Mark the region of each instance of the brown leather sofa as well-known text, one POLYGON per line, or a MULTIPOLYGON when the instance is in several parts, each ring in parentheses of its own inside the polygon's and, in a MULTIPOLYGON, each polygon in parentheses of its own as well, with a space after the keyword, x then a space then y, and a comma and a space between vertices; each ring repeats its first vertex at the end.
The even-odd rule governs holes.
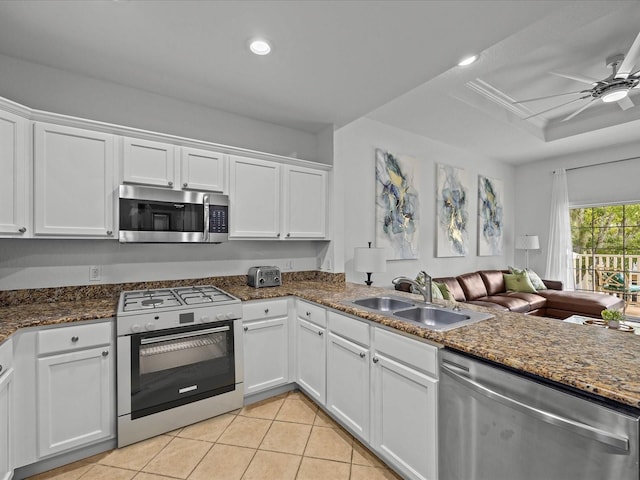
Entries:
POLYGON ((517 312, 525 314, 564 319, 572 315, 577 315, 600 318, 601 311, 608 308, 613 309, 622 309, 623 301, 615 296, 600 293, 577 291, 564 291, 562 282, 557 281, 543 280, 548 290, 539 290, 535 293, 511 292, 506 290, 503 274, 510 272, 498 270, 483 270, 452 277, 435 278, 432 280, 447 285, 450 293, 456 301, 463 302, 500 310, 517 312))

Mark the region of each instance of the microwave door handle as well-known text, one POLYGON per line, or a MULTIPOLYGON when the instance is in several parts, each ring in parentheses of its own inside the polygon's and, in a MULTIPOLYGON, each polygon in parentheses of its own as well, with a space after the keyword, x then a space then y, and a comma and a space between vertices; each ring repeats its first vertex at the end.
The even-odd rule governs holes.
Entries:
POLYGON ((209 196, 205 194, 203 201, 204 216, 203 223, 203 241, 208 243, 210 234, 209 233, 209 225, 210 221, 209 214, 209 196))

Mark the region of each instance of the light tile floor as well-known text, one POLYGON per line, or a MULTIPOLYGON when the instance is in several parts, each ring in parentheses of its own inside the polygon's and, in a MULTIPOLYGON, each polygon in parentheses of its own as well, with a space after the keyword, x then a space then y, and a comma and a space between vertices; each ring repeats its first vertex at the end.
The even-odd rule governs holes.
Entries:
POLYGON ((266 400, 231 413, 226 414, 119 449, 113 450, 31 477, 34 480, 131 480, 164 480, 168 479, 213 480, 253 479, 260 480, 396 480, 400 478, 366 448, 330 418, 300 391, 293 391, 266 400))

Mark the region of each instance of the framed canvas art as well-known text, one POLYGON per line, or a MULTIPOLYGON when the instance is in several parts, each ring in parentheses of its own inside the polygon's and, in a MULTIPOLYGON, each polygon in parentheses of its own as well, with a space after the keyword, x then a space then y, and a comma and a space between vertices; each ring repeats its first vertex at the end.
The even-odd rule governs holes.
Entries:
POLYGON ((493 256, 502 255, 503 245, 504 220, 503 215, 503 184, 501 180, 491 178, 480 175, 478 177, 478 256, 493 256))
POLYGON ((437 210, 436 219, 437 224, 436 231, 436 257, 449 257, 466 256, 468 252, 468 192, 466 171, 461 168, 438 164, 437 171, 436 206, 437 210))
POLYGON ((376 247, 386 247, 389 253, 388 260, 415 259, 419 258, 419 196, 415 187, 418 177, 418 165, 415 159, 407 156, 397 156, 381 149, 375 149, 376 203, 376 247))

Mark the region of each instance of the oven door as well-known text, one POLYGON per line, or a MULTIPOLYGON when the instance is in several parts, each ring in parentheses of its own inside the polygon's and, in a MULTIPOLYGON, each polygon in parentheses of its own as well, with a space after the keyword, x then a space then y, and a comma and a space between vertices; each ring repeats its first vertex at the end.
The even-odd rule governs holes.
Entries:
POLYGON ((234 337, 233 320, 202 325, 185 327, 131 335, 130 342, 131 376, 131 418, 135 419, 209 397, 234 390, 235 383, 234 337))

